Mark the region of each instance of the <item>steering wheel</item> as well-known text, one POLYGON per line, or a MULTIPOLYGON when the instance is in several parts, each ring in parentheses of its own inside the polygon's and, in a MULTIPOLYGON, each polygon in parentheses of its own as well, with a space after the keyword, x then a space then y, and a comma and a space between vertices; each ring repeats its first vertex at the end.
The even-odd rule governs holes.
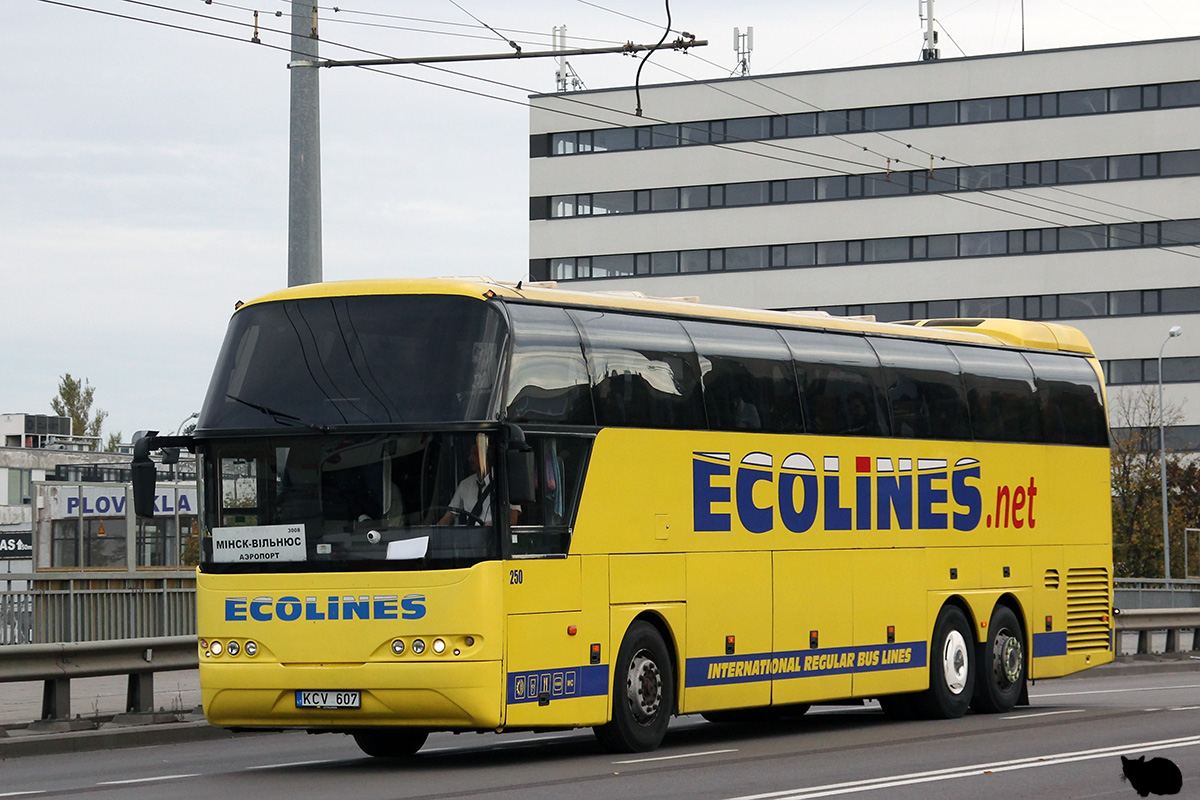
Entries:
MULTIPOLYGON (((461 508, 442 505, 431 507, 431 511, 435 512, 433 519, 439 520, 444 516, 446 511, 454 513, 456 520, 460 519, 464 516, 468 520, 480 526, 490 526, 490 523, 484 521, 481 517, 461 508)), ((465 526, 457 522, 453 524, 460 526, 465 526)))

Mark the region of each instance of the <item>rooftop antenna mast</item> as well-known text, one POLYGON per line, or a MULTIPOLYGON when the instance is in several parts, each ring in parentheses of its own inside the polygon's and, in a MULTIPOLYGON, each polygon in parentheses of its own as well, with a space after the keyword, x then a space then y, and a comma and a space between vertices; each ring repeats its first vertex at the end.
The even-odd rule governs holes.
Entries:
POLYGON ((921 61, 938 60, 941 51, 937 48, 938 35, 934 28, 934 0, 918 0, 919 8, 919 18, 926 23, 926 30, 924 36, 924 45, 921 52, 921 61))
POLYGON ((742 77, 749 75, 750 71, 750 56, 753 49, 753 27, 749 26, 743 34, 738 27, 734 27, 734 50, 737 54, 739 61, 731 74, 736 74, 742 77))
MULTIPOLYGON (((570 64, 566 60, 565 56, 558 56, 556 60, 559 66, 556 72, 556 92, 564 93, 570 90, 585 90, 586 86, 570 64)), ((563 26, 555 26, 552 30, 552 50, 563 51, 567 50, 566 39, 567 27, 563 26)))

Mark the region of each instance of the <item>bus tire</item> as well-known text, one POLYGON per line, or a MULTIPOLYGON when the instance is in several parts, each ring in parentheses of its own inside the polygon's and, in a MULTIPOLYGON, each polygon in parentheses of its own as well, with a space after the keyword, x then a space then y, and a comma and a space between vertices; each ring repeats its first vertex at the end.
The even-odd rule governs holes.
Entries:
POLYGON ((930 688, 915 696, 915 707, 920 716, 929 719, 948 719, 962 717, 969 708, 973 695, 976 676, 974 641, 970 624, 962 610, 956 606, 947 604, 939 612, 931 641, 929 665, 930 671, 930 688))
POLYGON ((379 758, 404 758, 412 756, 422 747, 429 733, 423 730, 399 728, 357 731, 352 734, 357 745, 367 755, 379 758))
POLYGON ((998 605, 993 612, 989 624, 988 640, 982 651, 980 662, 982 668, 977 680, 971 708, 977 712, 986 713, 1008 712, 1015 707, 1024 690, 1026 675, 1026 654, 1023 631, 1019 618, 1008 606, 998 605))
POLYGON ((672 663, 668 649, 657 629, 645 621, 635 621, 627 631, 619 650, 613 677, 612 717, 609 722, 593 729, 598 740, 609 752, 644 752, 656 749, 663 739, 675 704, 675 687, 672 663))

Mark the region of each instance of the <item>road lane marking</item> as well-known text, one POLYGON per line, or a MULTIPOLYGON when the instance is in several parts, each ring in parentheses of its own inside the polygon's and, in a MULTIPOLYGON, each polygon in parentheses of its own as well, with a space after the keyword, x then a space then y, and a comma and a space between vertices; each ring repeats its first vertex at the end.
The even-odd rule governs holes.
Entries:
POLYGON ((683 754, 617 761, 611 762, 615 764, 631 764, 670 760, 739 752, 736 748, 683 754))
POLYGON ((1001 720, 1021 719, 1054 715, 1079 713, 1083 713, 1084 709, 1072 709, 1068 710, 1062 710, 1023 714, 1016 714, 1016 715, 1000 717, 1001 720))
POLYGON ((180 779, 198 777, 200 773, 192 773, 190 774, 184 774, 160 776, 132 779, 99 782, 95 785, 99 786, 114 785, 123 785, 163 781, 180 779))
POLYGON ((730 800, 804 800, 954 779, 1103 758, 1148 749, 1164 750, 1200 745, 1200 736, 1179 738, 1068 752, 951 768, 847 782, 736 797, 730 800))
POLYGON ((0 793, 0 798, 11 797, 25 796, 42 794, 46 793, 46 790, 28 790, 26 791, 17 791, 0 793))
POLYGON ((337 759, 323 759, 319 760, 302 761, 244 767, 244 771, 261 770, 314 765, 337 762, 337 759))
POLYGON ((1200 688, 1200 684, 1193 684, 1191 685, 1182 685, 1159 687, 1141 687, 1101 690, 1092 690, 1073 692, 1041 693, 1031 694, 1031 699, 1037 699, 1049 697, 1061 697, 1136 692, 1165 690, 1182 689, 1195 689, 1200 688))
POLYGON ((1166 710, 1173 711, 1183 711, 1200 709, 1200 706, 1188 706, 1184 707, 1174 707, 1166 710))

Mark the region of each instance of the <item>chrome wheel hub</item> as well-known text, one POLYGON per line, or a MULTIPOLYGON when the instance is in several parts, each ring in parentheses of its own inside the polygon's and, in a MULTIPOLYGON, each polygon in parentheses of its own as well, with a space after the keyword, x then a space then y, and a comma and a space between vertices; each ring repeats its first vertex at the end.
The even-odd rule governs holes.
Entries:
POLYGON ((634 717, 641 724, 647 724, 655 718, 661 704, 662 692, 662 677, 659 669, 646 650, 638 652, 630 662, 626 683, 627 698, 634 717))
POLYGON ((1023 651, 1020 640, 1014 636, 1007 628, 996 633, 993 644, 993 670, 997 685, 1002 691, 1010 688, 1020 680, 1023 670, 1023 651))
POLYGON ((969 669, 969 657, 967 644, 960 631, 954 630, 949 633, 945 640, 942 653, 942 670, 946 687, 953 695, 960 695, 966 687, 969 669))

